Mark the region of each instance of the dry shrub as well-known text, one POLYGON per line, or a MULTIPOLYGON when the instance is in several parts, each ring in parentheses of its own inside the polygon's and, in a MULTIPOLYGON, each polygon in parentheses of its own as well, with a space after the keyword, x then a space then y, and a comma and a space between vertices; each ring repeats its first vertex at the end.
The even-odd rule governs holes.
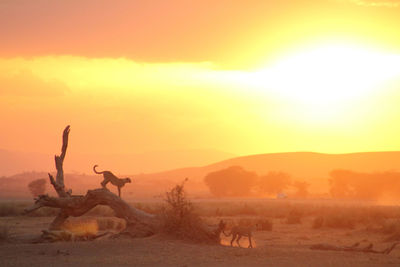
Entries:
POLYGON ((289 213, 286 219, 286 223, 289 224, 301 224, 302 222, 303 213, 299 210, 295 208, 289 212, 289 213))
POLYGON ((321 226, 330 227, 328 228, 345 229, 353 229, 356 223, 355 218, 350 215, 352 214, 341 213, 337 213, 339 214, 329 214, 323 217, 323 221, 321 226))
POLYGON ((177 185, 168 192, 166 192, 166 197, 165 199, 167 206, 161 214, 163 225, 163 231, 167 234, 181 239, 192 240, 190 241, 200 242, 219 243, 219 237, 213 234, 207 229, 205 224, 199 216, 194 210, 192 203, 188 199, 184 189, 184 185, 187 180, 186 178, 181 184, 177 185))

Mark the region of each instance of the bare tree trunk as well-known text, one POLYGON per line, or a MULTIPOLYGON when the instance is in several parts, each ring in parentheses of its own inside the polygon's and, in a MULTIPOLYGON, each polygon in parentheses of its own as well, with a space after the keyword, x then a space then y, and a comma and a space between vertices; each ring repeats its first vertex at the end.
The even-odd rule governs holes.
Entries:
POLYGON ((66 152, 68 145, 68 139, 70 130, 70 126, 69 125, 64 129, 62 139, 63 143, 62 144, 61 153, 59 156, 55 155, 55 164, 57 172, 56 179, 55 181, 51 174, 49 174, 50 181, 51 183, 54 187, 59 197, 67 197, 71 195, 71 192, 67 192, 65 189, 64 178, 63 164, 66 153, 66 152))

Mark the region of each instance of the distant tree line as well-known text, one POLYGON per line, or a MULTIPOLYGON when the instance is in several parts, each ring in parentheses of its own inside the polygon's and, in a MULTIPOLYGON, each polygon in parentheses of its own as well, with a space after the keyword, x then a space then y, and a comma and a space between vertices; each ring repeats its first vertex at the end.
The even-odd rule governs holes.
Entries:
MULTIPOLYGON (((281 193, 290 191, 292 197, 299 198, 306 198, 309 194, 309 183, 304 181, 297 180, 293 181, 288 173, 282 172, 270 172, 265 175, 259 175, 254 172, 246 170, 239 166, 231 166, 231 167, 208 173, 204 179, 205 184, 207 185, 212 195, 219 197, 245 197, 276 196, 281 193)), ((366 173, 338 169, 329 172, 329 192, 332 198, 337 199, 367 200, 396 199, 400 199, 400 172, 393 171, 366 173)))
POLYGON ((275 196, 280 193, 284 192, 291 187, 295 189, 294 197, 304 198, 308 196, 308 189, 309 183, 302 181, 292 181, 290 175, 284 172, 270 172, 265 175, 259 176, 254 172, 245 170, 245 169, 239 166, 232 166, 227 168, 209 173, 205 176, 204 181, 213 196, 220 197, 239 197, 262 196, 275 196))
POLYGON ((351 170, 342 170, 338 169, 330 172, 330 193, 333 198, 346 199, 371 200, 378 200, 384 198, 400 199, 400 172, 391 171, 383 172, 366 173, 350 171, 351 170))

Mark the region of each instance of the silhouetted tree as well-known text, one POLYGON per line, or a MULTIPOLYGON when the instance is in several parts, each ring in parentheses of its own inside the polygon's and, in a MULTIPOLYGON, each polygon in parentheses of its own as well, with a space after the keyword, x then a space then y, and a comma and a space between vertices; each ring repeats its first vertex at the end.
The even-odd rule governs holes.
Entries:
POLYGON ((289 187, 291 180, 290 176, 288 173, 282 172, 270 172, 266 175, 260 177, 258 183, 258 190, 260 194, 275 195, 281 192, 282 192, 289 187))
POLYGON ((309 192, 308 191, 308 187, 311 185, 307 182, 303 181, 296 181, 293 183, 293 187, 295 187, 297 191, 295 192, 294 196, 298 198, 306 198, 308 196, 309 192))
POLYGON ((330 172, 331 179, 329 180, 330 186, 330 192, 333 198, 347 198, 351 197, 354 193, 350 186, 350 180, 353 175, 354 174, 350 171, 346 170, 334 170, 330 172))
POLYGON ((42 195, 44 194, 46 190, 46 186, 47 180, 43 178, 41 179, 37 179, 33 181, 28 184, 28 187, 30 191, 33 196, 34 197, 38 197, 36 196, 42 195))
POLYGON ((241 166, 232 166, 227 168, 207 174, 204 179, 205 184, 208 186, 211 193, 216 196, 248 196, 252 194, 252 190, 256 184, 258 178, 256 173, 244 170, 241 166))

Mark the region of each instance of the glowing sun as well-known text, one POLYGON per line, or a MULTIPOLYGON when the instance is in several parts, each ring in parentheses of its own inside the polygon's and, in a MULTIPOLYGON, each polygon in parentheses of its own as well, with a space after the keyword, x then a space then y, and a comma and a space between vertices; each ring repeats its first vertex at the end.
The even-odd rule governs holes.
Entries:
POLYGON ((275 95, 284 100, 293 106, 301 106, 306 111, 316 117, 335 114, 337 110, 343 109, 351 106, 356 102, 371 98, 373 94, 385 88, 385 84, 400 76, 400 56, 375 50, 351 45, 334 44, 324 45, 291 53, 258 71, 248 74, 247 79, 251 81, 253 87, 261 94, 275 95))

